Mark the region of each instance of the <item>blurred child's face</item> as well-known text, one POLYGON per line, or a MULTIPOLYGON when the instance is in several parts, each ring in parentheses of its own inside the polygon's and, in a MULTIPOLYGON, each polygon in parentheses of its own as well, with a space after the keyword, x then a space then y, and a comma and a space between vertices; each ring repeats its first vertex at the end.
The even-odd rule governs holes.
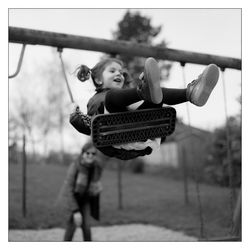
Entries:
POLYGON ((103 83, 103 88, 120 89, 123 87, 124 81, 123 70, 121 65, 116 62, 111 62, 111 63, 107 65, 102 74, 102 78, 101 80, 103 83))
POLYGON ((93 146, 92 148, 90 148, 84 152, 83 153, 81 157, 81 163, 89 163, 87 164, 93 163, 94 159, 95 161, 96 150, 93 146))

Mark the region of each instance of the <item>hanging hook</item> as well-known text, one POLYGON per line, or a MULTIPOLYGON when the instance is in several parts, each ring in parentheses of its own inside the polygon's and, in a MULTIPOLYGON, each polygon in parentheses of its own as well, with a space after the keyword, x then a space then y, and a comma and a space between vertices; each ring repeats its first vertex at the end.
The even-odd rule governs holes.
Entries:
POLYGON ((225 71, 225 67, 220 67, 221 72, 224 72, 225 71))
POLYGON ((27 44, 23 44, 19 59, 17 68, 15 73, 14 74, 9 76, 8 78, 13 78, 17 76, 20 71, 23 59, 25 49, 26 45, 27 44))
POLYGON ((69 93, 71 102, 74 103, 74 101, 71 89, 70 88, 68 80, 66 75, 64 63, 62 57, 63 48, 59 48, 58 46, 57 50, 59 53, 59 55, 61 63, 63 73, 67 87, 68 93, 69 93))
POLYGON ((180 64, 183 68, 185 66, 186 62, 182 61, 180 61, 180 64))

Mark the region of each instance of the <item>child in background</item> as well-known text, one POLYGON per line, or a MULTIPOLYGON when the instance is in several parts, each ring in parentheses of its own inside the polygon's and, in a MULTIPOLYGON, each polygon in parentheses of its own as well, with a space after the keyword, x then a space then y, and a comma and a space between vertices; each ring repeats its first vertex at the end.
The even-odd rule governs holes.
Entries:
MULTIPOLYGON (((197 106, 203 106, 207 101, 219 78, 219 71, 217 66, 213 64, 208 65, 199 77, 188 84, 186 89, 160 88, 160 71, 158 64, 154 58, 147 58, 145 62, 144 72, 140 75, 140 84, 135 88, 127 88, 131 80, 128 73, 124 70, 124 66, 122 62, 115 58, 109 58, 101 61, 91 70, 87 66, 83 65, 78 68, 77 76, 79 80, 83 82, 91 77, 96 88, 96 93, 89 101, 87 105, 87 115, 91 117, 98 114, 121 112, 129 111, 129 106, 143 100, 143 103, 136 109, 143 109, 160 108, 163 104, 174 105, 187 102, 188 101, 197 106)), ((159 148, 160 142, 160 138, 143 142, 138 142, 111 146, 100 149, 103 153, 111 157, 116 157, 120 159, 126 160, 150 154, 154 148, 159 148)), ((70 120, 71 124, 80 132, 89 135, 91 134, 89 121, 84 120, 77 104, 75 105, 74 111, 71 115, 70 120)))
POLYGON ((91 142, 87 142, 83 147, 80 155, 78 159, 72 164, 68 170, 66 178, 63 189, 63 194, 66 199, 66 205, 68 213, 68 218, 64 237, 64 241, 72 241, 75 231, 77 227, 81 227, 84 241, 91 241, 91 236, 90 223, 89 221, 91 216, 97 220, 99 220, 100 216, 99 207, 100 193, 102 190, 102 186, 100 180, 102 172, 102 169, 96 160, 96 155, 97 151, 91 142))

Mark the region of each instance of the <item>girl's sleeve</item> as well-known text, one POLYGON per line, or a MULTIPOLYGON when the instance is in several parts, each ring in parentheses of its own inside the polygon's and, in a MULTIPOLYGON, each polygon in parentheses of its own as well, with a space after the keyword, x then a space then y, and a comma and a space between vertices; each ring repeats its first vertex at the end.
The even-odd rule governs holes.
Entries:
POLYGON ((87 114, 91 116, 98 114, 103 114, 104 112, 104 105, 106 93, 106 91, 95 94, 92 98, 91 97, 87 105, 87 114))
POLYGON ((90 135, 91 133, 91 117, 87 115, 85 115, 80 111, 78 110, 74 112, 70 115, 70 122, 71 124, 77 131, 86 135, 90 135))

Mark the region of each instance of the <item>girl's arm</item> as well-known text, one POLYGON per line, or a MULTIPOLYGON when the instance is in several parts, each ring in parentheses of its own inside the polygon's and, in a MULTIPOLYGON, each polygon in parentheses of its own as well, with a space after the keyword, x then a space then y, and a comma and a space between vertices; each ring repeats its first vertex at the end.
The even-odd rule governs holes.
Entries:
POLYGON ((91 133, 91 117, 82 113, 78 106, 70 115, 70 122, 72 125, 77 131, 86 135, 90 135, 91 133))

